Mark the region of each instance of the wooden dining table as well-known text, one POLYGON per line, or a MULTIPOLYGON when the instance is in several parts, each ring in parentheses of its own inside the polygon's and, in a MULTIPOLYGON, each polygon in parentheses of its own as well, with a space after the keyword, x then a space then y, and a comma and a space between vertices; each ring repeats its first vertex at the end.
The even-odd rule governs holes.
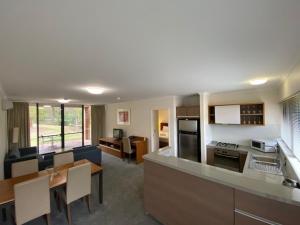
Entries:
POLYGON ((67 181, 67 173, 68 169, 73 167, 87 163, 91 164, 91 176, 98 175, 99 177, 99 203, 102 204, 103 200, 103 168, 97 164, 93 163, 86 159, 82 160, 76 161, 72 163, 66 164, 59 167, 54 168, 50 168, 45 170, 30 174, 22 176, 1 180, 0 181, 0 206, 8 204, 12 204, 14 201, 14 185, 22 182, 37 178, 43 176, 49 176, 49 182, 50 190, 54 190, 61 187, 66 185, 67 181))

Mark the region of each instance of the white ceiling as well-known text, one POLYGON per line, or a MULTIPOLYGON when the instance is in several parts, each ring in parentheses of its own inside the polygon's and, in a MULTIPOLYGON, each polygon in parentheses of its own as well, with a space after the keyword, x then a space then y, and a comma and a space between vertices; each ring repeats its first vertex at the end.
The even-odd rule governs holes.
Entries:
POLYGON ((177 95, 201 92, 215 92, 251 88, 246 81, 259 77, 268 77, 272 80, 267 85, 276 85, 282 76, 288 73, 299 58, 300 50, 300 0, 295 0, 89 0, 0 0, 0 82, 8 97, 17 100, 50 101, 59 98, 71 98, 74 102, 91 103, 103 103, 116 102, 119 95, 122 101, 170 95, 177 95), (87 86, 102 86, 110 90, 100 96, 92 96, 81 89, 87 86))

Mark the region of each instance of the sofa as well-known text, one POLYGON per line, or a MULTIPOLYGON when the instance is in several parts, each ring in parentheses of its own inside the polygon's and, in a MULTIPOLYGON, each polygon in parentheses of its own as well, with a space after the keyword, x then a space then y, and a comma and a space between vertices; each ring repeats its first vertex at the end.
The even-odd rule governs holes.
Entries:
MULTIPOLYGON (((61 153, 54 153, 56 152, 39 155, 36 147, 31 147, 29 148, 25 148, 19 149, 20 155, 17 154, 13 156, 9 154, 6 155, 4 162, 4 167, 5 179, 10 178, 11 176, 11 167, 12 163, 20 161, 23 161, 37 158, 38 160, 39 166, 39 170, 45 170, 46 168, 53 167, 53 159, 55 154, 63 154, 61 153)), ((74 155, 74 160, 76 161, 84 159, 87 159, 92 162, 96 164, 101 165, 102 159, 102 153, 100 149, 96 147, 98 146, 86 145, 88 146, 77 147, 70 150, 68 151, 73 151, 74 155)))
POLYGON ((11 176, 11 165, 16 162, 39 158, 38 152, 36 147, 30 147, 26 148, 21 148, 10 152, 5 155, 4 164, 4 175, 5 179, 10 178, 11 176))
MULTIPOLYGON (((88 145, 87 146, 77 147, 70 150, 68 151, 73 151, 74 156, 74 160, 76 161, 84 159, 87 159, 92 162, 96 164, 101 165, 102 158, 102 154, 101 150, 96 146, 88 145)), ((64 154, 62 153, 49 153, 41 156, 41 157, 39 160, 39 170, 43 170, 50 167, 53 167, 54 160, 53 159, 55 154, 64 154)), ((67 152, 66 150, 64 153, 67 152)))

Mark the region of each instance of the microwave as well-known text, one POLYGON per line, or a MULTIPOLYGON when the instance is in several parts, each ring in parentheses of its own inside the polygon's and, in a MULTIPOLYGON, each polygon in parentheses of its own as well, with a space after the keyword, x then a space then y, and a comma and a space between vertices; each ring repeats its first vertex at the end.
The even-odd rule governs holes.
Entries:
POLYGON ((269 153, 273 153, 277 151, 277 142, 274 140, 256 140, 252 139, 251 142, 251 148, 262 152, 269 153))

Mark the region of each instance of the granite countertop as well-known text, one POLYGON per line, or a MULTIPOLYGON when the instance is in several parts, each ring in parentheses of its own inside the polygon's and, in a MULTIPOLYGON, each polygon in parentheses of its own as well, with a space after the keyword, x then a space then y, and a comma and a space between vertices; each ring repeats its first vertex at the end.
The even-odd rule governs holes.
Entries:
MULTIPOLYGON (((243 174, 212 166, 203 163, 199 163, 180 158, 174 156, 172 148, 165 148, 148 154, 144 156, 144 159, 184 172, 189 174, 234 188, 239 190, 244 191, 264 197, 295 205, 300 206, 300 189, 286 187, 281 184, 285 177, 268 173, 249 168, 249 161, 252 154, 259 154, 263 155, 267 154, 269 156, 274 155, 274 153, 264 153, 257 151, 245 146, 239 146, 239 150, 248 152, 243 174)), ((213 142, 208 146, 214 147, 213 142)))

